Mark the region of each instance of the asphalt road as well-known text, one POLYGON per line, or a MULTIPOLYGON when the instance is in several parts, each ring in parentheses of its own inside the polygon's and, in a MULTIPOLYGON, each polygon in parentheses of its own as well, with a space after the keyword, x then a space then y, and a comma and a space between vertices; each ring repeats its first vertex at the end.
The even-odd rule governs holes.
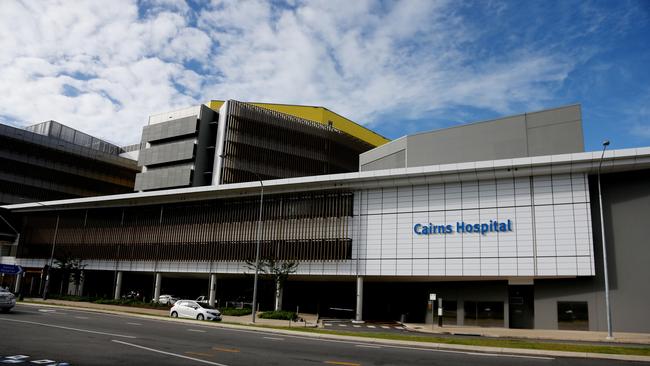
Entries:
POLYGON ((22 305, 17 305, 12 313, 0 315, 0 364, 21 362, 32 365, 199 365, 341 365, 345 366, 364 365, 527 365, 623 365, 628 363, 619 361, 542 357, 512 356, 466 352, 433 350, 415 347, 376 345, 362 342, 327 340, 301 336, 283 335, 255 330, 245 330, 208 326, 200 322, 190 323, 140 318, 132 316, 104 314, 84 311, 22 305))

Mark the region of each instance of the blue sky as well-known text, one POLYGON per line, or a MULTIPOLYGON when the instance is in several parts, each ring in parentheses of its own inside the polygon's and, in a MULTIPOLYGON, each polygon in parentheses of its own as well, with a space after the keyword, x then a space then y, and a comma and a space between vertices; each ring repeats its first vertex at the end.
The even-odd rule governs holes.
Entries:
POLYGON ((253 0, 247 1, 117 0, 109 2, 86 1, 7 1, 0 2, 0 50, 0 122, 21 126, 52 119, 120 144, 136 143, 149 115, 217 99, 321 105, 368 126, 389 138, 471 122, 576 103, 582 104, 586 150, 598 150, 603 139, 611 139, 613 148, 650 146, 650 1, 460 1, 406 0, 402 1, 342 0, 265 2, 253 0))

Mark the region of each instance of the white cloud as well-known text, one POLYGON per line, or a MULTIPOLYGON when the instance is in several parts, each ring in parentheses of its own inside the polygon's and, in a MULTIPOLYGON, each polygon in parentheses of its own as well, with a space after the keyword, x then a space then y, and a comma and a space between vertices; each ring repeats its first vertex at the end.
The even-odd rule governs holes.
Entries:
POLYGON ((455 2, 437 1, 301 1, 274 8, 266 1, 216 1, 199 11, 192 10, 183 0, 153 0, 140 3, 141 8, 133 1, 62 1, 0 2, 0 106, 0 120, 16 120, 23 124, 53 119, 98 136, 124 144, 136 142, 148 115, 215 99, 230 98, 246 100, 322 105, 361 122, 377 123, 379 116, 397 112, 414 118, 449 106, 468 105, 507 113, 514 104, 545 100, 573 66, 570 61, 551 52, 525 50, 496 59, 476 60, 471 50, 480 30, 470 29, 455 9, 455 2))

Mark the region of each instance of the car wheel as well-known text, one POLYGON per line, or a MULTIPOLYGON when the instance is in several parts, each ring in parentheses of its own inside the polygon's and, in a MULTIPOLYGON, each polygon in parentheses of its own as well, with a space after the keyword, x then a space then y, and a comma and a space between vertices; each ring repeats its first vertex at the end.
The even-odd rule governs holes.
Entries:
POLYGON ((197 316, 197 320, 204 320, 204 315, 202 314, 198 314, 197 316))
POLYGON ((171 313, 171 317, 176 318, 178 317, 178 313, 175 311, 171 313))

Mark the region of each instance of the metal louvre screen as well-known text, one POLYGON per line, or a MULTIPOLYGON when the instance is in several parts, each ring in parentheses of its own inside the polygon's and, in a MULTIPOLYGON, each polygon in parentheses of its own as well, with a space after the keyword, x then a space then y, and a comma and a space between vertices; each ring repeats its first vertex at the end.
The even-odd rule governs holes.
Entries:
MULTIPOLYGON (((66 256, 83 259, 194 261, 236 261, 253 260, 255 253, 257 222, 259 211, 259 198, 248 197, 244 199, 230 199, 224 200, 136 207, 75 210, 28 215, 24 217, 24 226, 18 256, 25 258, 49 258, 53 242, 55 242, 55 258, 66 256), (60 223, 56 231, 57 214, 60 223)), ((265 196, 263 208, 263 221, 261 245, 261 257, 284 260, 313 261, 343 260, 351 258, 351 238, 349 224, 352 214, 353 194, 349 192, 312 192, 290 195, 265 196)))
POLYGON ((222 183, 233 183, 258 180, 257 175, 265 179, 283 178, 341 173, 358 171, 358 155, 372 148, 369 144, 344 133, 332 127, 241 102, 229 101, 229 114, 224 147, 224 161, 222 183))

